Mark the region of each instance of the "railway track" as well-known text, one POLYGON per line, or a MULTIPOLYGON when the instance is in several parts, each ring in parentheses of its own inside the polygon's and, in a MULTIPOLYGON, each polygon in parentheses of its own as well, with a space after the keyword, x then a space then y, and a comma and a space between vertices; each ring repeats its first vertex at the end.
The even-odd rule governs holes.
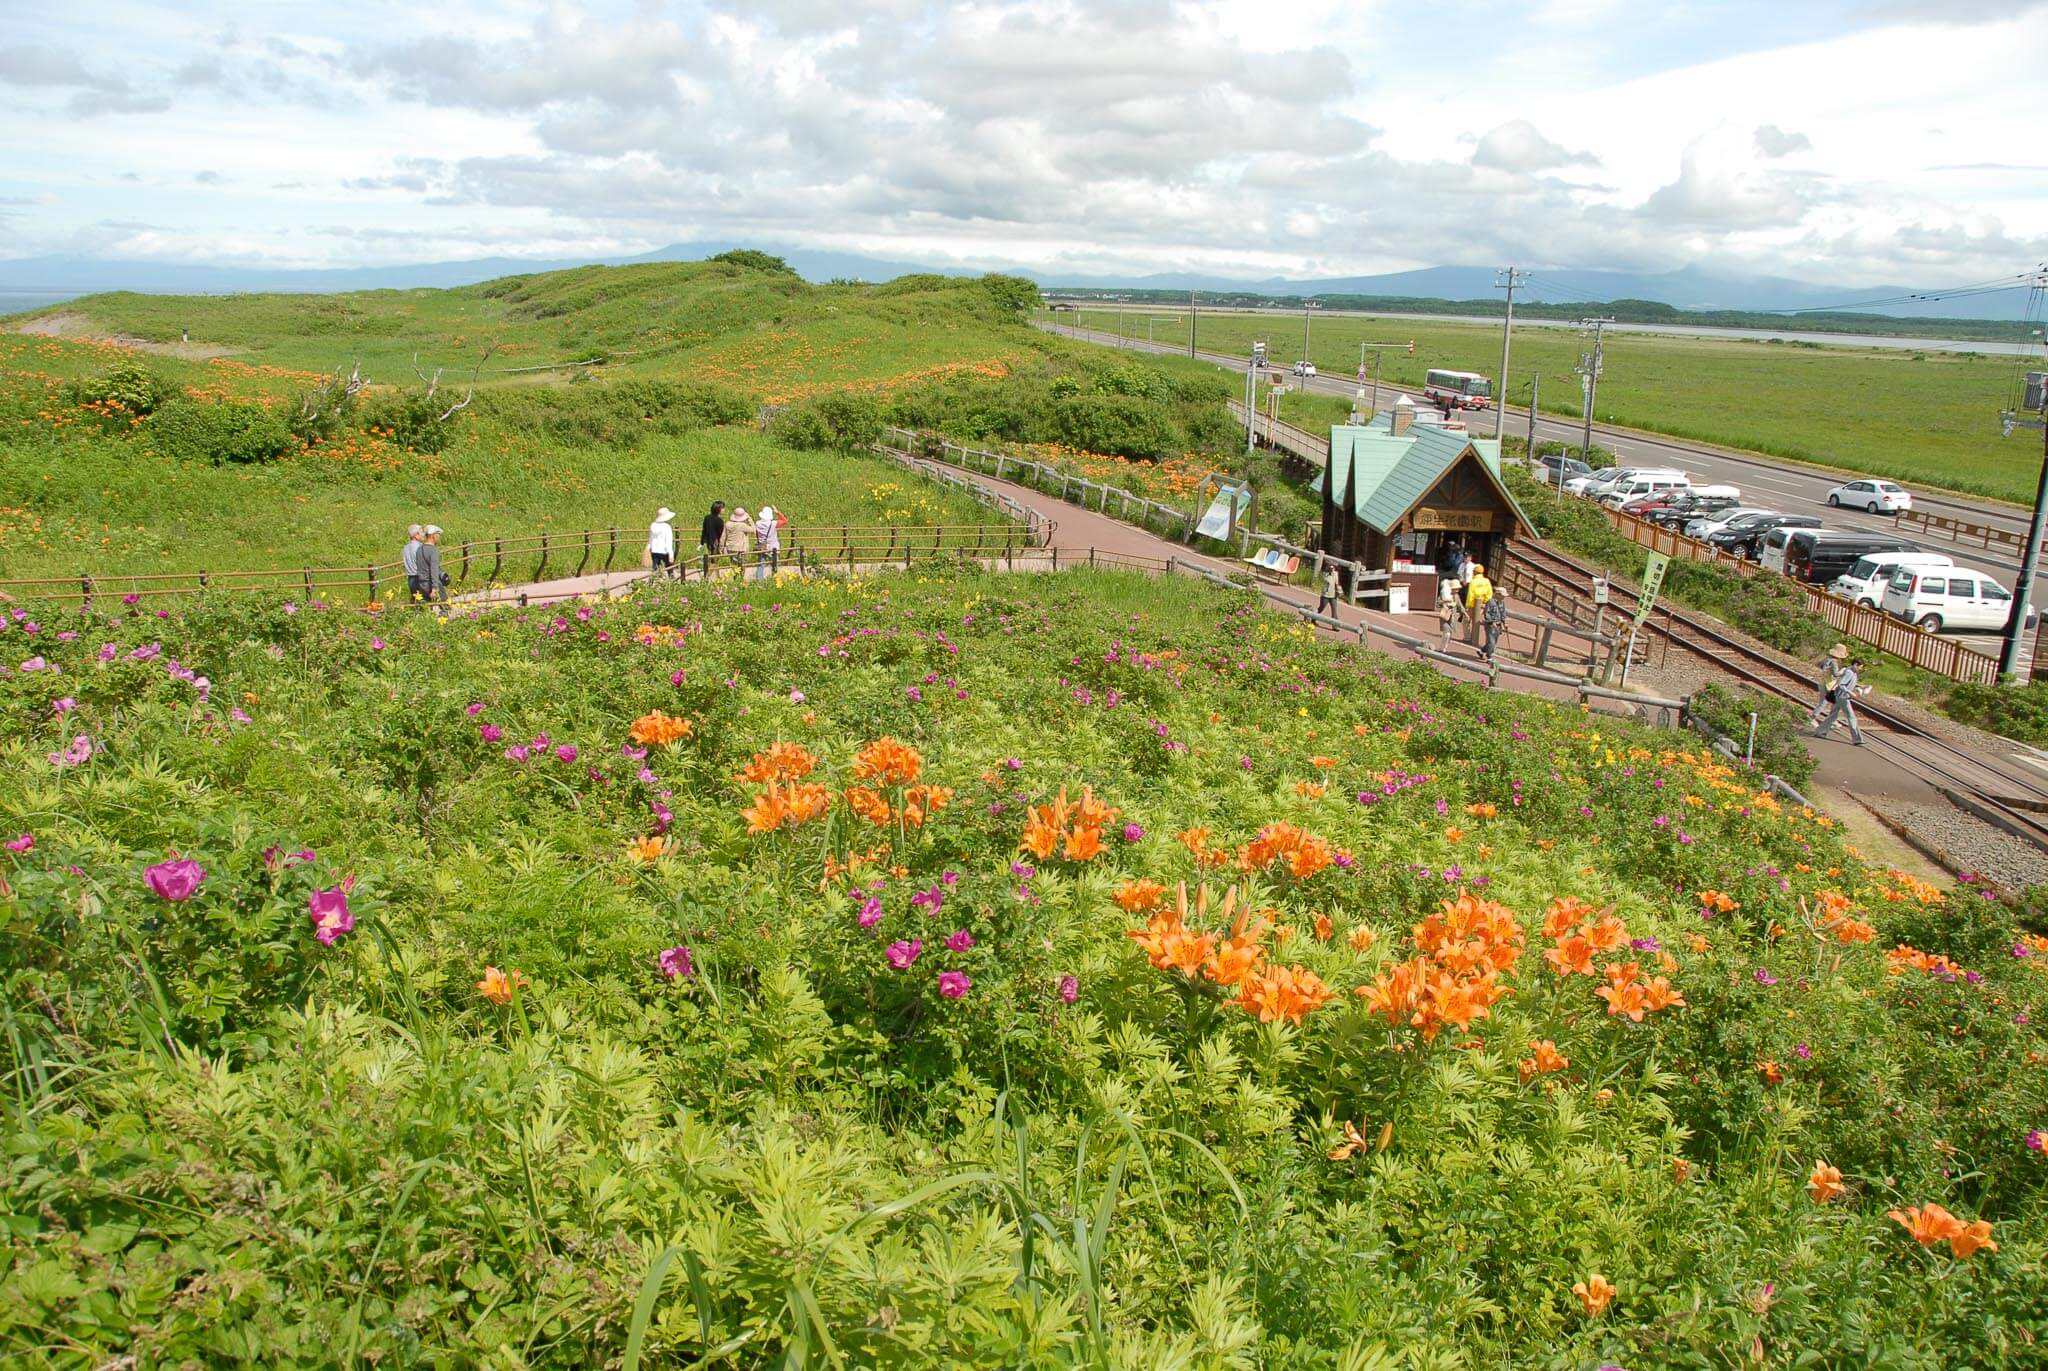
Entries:
MULTIPOLYGON (((1994 822, 2048 851, 2048 817, 2035 809, 2048 810, 2048 776, 2018 760, 1958 752, 1951 743, 1882 706, 1857 707, 1866 742, 1897 762, 1901 769, 1944 791, 1962 795, 1996 816, 1994 822)), ((1665 605, 1644 626, 1667 637, 1670 643, 1757 689, 1808 707, 1818 693, 1818 679, 1727 633, 1702 616, 1665 605)), ((1539 543, 1516 543, 1508 549, 1508 560, 1526 567, 1531 574, 1578 593, 1589 605, 1596 569, 1539 543)), ((1610 602, 1623 616, 1632 614, 1641 599, 1637 590, 1609 578, 1610 602)))

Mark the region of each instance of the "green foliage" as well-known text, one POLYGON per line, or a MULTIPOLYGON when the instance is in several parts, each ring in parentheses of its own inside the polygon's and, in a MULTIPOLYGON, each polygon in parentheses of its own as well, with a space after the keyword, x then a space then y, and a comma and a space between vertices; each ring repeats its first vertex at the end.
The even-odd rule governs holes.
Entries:
POLYGON ((146 426, 147 438, 156 451, 174 460, 238 464, 269 462, 283 455, 293 444, 292 433, 282 418, 261 405, 240 402, 177 399, 158 406, 146 426))
POLYGON ((1129 457, 1149 457, 1169 454, 1177 445, 1178 433, 1165 407, 1157 402, 1114 394, 1077 395, 1058 402, 1051 413, 1054 439, 1085 450, 1129 457))
POLYGON ((313 385, 291 391, 281 409, 292 437, 304 445, 337 439, 351 423, 356 415, 360 392, 351 388, 349 376, 339 369, 331 374, 324 375, 313 385))
POLYGON ((425 388, 408 388, 378 392, 362 410, 360 420, 362 428, 381 435, 409 450, 427 453, 439 453, 447 447, 462 420, 462 412, 447 413, 460 400, 439 390, 430 396, 425 388))
POLYGON ((167 401, 179 396, 179 388, 139 361, 122 361, 99 373, 72 381, 63 388, 66 403, 77 405, 96 405, 118 410, 129 416, 146 417, 167 401))
POLYGON ((1804 790, 1817 765, 1800 740, 1802 733, 1811 731, 1811 716, 1805 708, 1782 698, 1708 683, 1688 698, 1689 712, 1708 727, 1734 742, 1739 758, 1750 745, 1750 714, 1756 715, 1753 757, 1756 768, 1779 776, 1795 788, 1804 790))
POLYGON ((979 278, 979 285, 990 294, 1000 309, 1015 313, 1021 313, 1037 309, 1042 303, 1039 286, 1028 278, 1011 275, 988 273, 979 278))
MULTIPOLYGON (((2013 954, 2048 913, 1924 887, 1854 856, 1831 825, 1772 804, 1689 743, 1326 644, 1237 594, 1120 574, 1001 577, 927 569, 914 576, 667 588, 571 614, 377 615, 224 596, 159 619, 111 605, 36 640, 52 667, 0 674, 0 831, 35 839, 0 851, 0 1070, 9 1082, 0 1214, 0 1359, 24 1364, 1059 1367, 1684 1366, 1751 1360, 1920 1368, 2028 1363, 2048 1308, 2035 1275, 2048 1248, 2048 1170, 2025 1136, 2048 1120, 2041 954, 2013 954), (1315 973, 1335 994, 1299 1021, 1261 1022, 1219 984, 1151 966, 1114 894, 1132 879, 1243 884, 1265 956, 1315 973), (1356 996, 1414 953, 1416 925, 1465 892, 1509 908, 1522 930, 1491 1012, 1430 1041, 1356 996), (1668 977, 1687 1002, 1632 1021, 1544 962, 1546 906, 1562 895, 1625 922, 1603 964, 1668 977), (847 812, 857 746, 885 735, 908 741, 952 802, 914 826, 876 826, 847 812), (792 739, 812 750, 832 808, 810 824, 749 834, 749 758, 792 739), (1027 815, 1085 787, 1117 811, 1091 860, 1019 851, 1027 815), (1998 1252, 1916 1248, 1885 1211, 1930 1202, 1993 1225, 1998 1252), (1235 857, 1280 820, 1328 840, 1345 860, 1300 876, 1235 857), (175 850, 207 872, 189 900, 164 899, 141 876, 175 850), (345 890, 354 930, 316 941, 309 896, 345 890), (658 707, 693 731, 635 756, 632 721, 658 707), (1813 915, 1824 893, 1847 901, 1875 941, 1844 941, 1813 915), (1802 1183, 1819 1159, 1841 1167, 1848 1192, 1817 1204, 1802 1183), (1598 1271, 1620 1292, 1597 1319, 1570 1292, 1598 1271), (1896 943, 1955 959, 1954 972, 1888 964, 1896 943), (525 978, 502 1006, 477 993, 487 965, 525 978), (1176 835, 1200 826, 1224 864, 1203 868, 1176 835), (95 750, 75 767, 46 759, 82 732, 95 750), (656 955, 689 946, 691 974, 665 979, 656 955), (1539 1039, 1569 1064, 1524 1079, 1539 1039), (666 850, 642 862, 626 846, 665 826, 666 850), (971 977, 964 999, 940 992, 940 970, 971 977), (920 955, 899 969, 884 949, 915 937, 920 955), (851 876, 825 867, 888 842, 851 876)), ((1217 937, 1231 928, 1215 905, 1188 920, 1217 937)))
POLYGON ((1955 684, 1948 694, 1943 708, 1951 717, 2009 738, 2038 746, 2048 745, 2048 679, 2036 678, 2022 685, 1991 685, 1955 684))
POLYGON ((885 424, 882 406, 872 395, 853 392, 830 392, 800 399, 776 415, 771 426, 777 438, 795 448, 813 450, 861 451, 879 441, 885 424))
POLYGON ((705 261, 737 266, 750 270, 780 275, 794 276, 798 275, 783 258, 752 249, 735 249, 712 255, 705 261))

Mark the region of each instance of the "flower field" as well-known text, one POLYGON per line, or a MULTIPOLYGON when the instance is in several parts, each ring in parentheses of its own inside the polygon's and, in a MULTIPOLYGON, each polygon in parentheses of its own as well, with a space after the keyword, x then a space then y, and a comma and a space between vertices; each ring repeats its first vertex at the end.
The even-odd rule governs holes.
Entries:
POLYGON ((0 933, 8 1113, 0 1358, 22 1365, 1478 1367, 2020 1366, 2042 1355, 2048 937, 1966 885, 1942 891, 1867 862, 1824 817, 1778 805, 1675 736, 1473 689, 1325 643, 1221 590, 1109 573, 672 587, 622 602, 451 618, 281 603, 7 616, 0 637, 0 933))

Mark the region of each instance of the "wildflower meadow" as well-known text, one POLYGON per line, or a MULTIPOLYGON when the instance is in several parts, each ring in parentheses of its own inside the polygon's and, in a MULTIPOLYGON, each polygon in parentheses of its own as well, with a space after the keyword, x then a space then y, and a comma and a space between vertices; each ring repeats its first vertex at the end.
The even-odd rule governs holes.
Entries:
POLYGON ((1968 884, 1942 890, 1868 860, 1824 816, 1776 802, 1687 738, 1468 687, 1326 642, 1224 590, 1113 573, 932 575, 650 589, 618 602, 435 615, 277 600, 7 613, 0 634, 0 1060, 7 1076, 0 1354, 10 1365, 1332 1367, 2017 1366, 2042 1360, 2048 941, 2027 915, 1968 884))

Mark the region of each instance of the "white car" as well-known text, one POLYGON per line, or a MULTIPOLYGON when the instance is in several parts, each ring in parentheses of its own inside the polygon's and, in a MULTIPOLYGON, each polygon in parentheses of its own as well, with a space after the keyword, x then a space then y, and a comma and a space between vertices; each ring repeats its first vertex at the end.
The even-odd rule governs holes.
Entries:
POLYGON ((1306 361, 1298 361, 1292 368, 1293 374, 1298 377, 1315 378, 1318 374, 1314 364, 1306 361))
POLYGON ((1838 576, 1828 587, 1832 593, 1866 608, 1879 608, 1894 572, 1902 567, 1919 568, 1934 568, 1952 566, 1952 560, 1947 554, 1920 552, 1879 552, 1861 557, 1851 569, 1838 576))
POLYGON ((1890 481, 1873 479, 1861 479, 1837 486, 1828 492, 1825 502, 1831 507, 1861 508, 1871 513, 1893 513, 1912 510, 1912 497, 1910 492, 1890 481))
POLYGON ((1589 474, 1570 478, 1564 483, 1563 490, 1566 495, 1583 496, 1596 487, 1603 486, 1617 477, 1622 469, 1610 467, 1594 471, 1589 474))
MULTIPOLYGON (((1930 632, 1995 632, 2003 629, 2011 608, 2012 593, 1984 573, 1965 567, 1920 567, 1900 566, 1894 572, 1884 595, 1883 610, 1930 632)), ((2026 626, 2032 628, 2038 615, 2030 606, 2026 626)))
POLYGON ((1738 518, 1776 512, 1763 507, 1750 507, 1745 506, 1724 509, 1710 515, 1689 520, 1682 530, 1686 536, 1698 539, 1703 539, 1725 527, 1738 518))

